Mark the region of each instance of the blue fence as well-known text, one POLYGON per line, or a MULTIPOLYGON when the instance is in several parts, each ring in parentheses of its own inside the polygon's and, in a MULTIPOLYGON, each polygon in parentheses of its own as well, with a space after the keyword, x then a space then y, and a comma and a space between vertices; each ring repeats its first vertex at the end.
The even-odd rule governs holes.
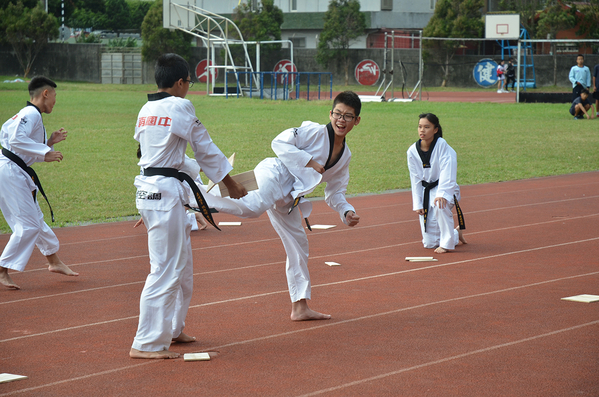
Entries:
POLYGON ((267 98, 275 100, 286 100, 303 98, 308 100, 315 99, 332 99, 332 94, 333 78, 332 73, 324 72, 229 72, 225 74, 225 86, 224 91, 227 98, 234 95, 238 98, 241 95, 263 99, 267 98), (230 90, 229 85, 230 80, 235 83, 236 89, 230 90), (328 88, 328 92, 323 92, 324 82, 328 88), (301 91, 301 86, 306 86, 306 92, 301 91), (311 93, 311 85, 316 87, 311 93), (328 81, 322 82, 327 79, 328 81))

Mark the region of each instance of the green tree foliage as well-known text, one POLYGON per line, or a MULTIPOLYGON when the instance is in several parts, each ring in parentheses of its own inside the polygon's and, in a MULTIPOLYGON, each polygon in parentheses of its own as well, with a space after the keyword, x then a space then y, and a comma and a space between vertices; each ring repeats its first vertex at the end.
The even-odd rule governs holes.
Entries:
POLYGON ((131 22, 129 6, 125 0, 106 0, 105 7, 106 5, 105 24, 105 28, 115 31, 118 34, 121 30, 129 28, 130 22, 131 22))
MULTIPOLYGON (((557 0, 548 1, 544 10, 538 14, 537 30, 536 37, 542 39, 546 38, 548 36, 555 39, 558 32, 576 27, 576 12, 575 8, 566 8, 561 1, 557 0)), ((556 43, 551 43, 554 65, 554 80, 553 84, 557 86, 557 58, 556 43)))
MULTIPOLYGON (((481 12, 483 5, 483 0, 439 0, 436 5, 434 13, 428 24, 424 29, 423 34, 424 37, 454 38, 479 38, 483 36, 484 24, 481 12)), ((426 40, 423 44, 429 54, 436 62, 440 64, 444 73, 443 88, 447 85, 449 79, 450 67, 450 62, 455 54, 457 49, 463 46, 463 42, 459 40, 449 40, 445 41, 437 40, 426 40)))
POLYGON ((360 3, 356 0, 332 0, 329 4, 328 9, 324 16, 324 26, 319 38, 316 61, 326 68, 331 62, 338 61, 342 62, 345 75, 345 85, 349 85, 349 49, 351 42, 364 34, 366 28, 365 15, 360 10, 360 3))
POLYGON ((152 3, 147 1, 133 0, 129 0, 128 3, 130 11, 130 22, 129 29, 137 29, 141 30, 141 26, 146 15, 152 4, 152 3))
POLYGON ((34 8, 39 2, 39 0, 0 0, 0 10, 3 10, 7 8, 9 4, 15 5, 20 2, 23 3, 24 7, 29 8, 34 8))
POLYGON ((90 0, 86 1, 78 1, 75 9, 71 15, 67 19, 66 25, 79 28, 91 28, 92 30, 103 29, 106 27, 106 9, 104 0, 90 0))
MULTIPOLYGON (((582 15, 579 21, 580 22, 578 34, 582 35, 586 35, 586 38, 591 39, 599 39, 599 0, 589 0, 584 4, 577 3, 578 10, 582 15)), ((592 46, 594 52, 598 52, 598 47, 596 44, 592 46)))
POLYGON ((537 36, 537 14, 544 9, 547 0, 500 0, 499 5, 500 9, 504 11, 509 11, 520 14, 520 23, 528 32, 531 38, 537 36))
MULTIPOLYGON (((240 30, 244 40, 249 41, 264 41, 281 40, 281 26, 283 22, 283 11, 274 5, 274 0, 262 0, 260 10, 252 10, 248 3, 242 3, 234 9, 233 20, 240 30)), ((281 47, 281 43, 262 44, 260 53, 262 62, 264 65, 273 63, 273 59, 279 54, 281 47)), ((240 45, 230 46, 236 64, 244 62, 243 48, 240 45)), ((255 46, 248 46, 248 55, 254 60, 256 51, 255 46)), ((261 66, 261 70, 266 69, 261 66)))
POLYGON ((14 50, 17 58, 24 72, 24 77, 27 77, 38 54, 47 44, 48 40, 52 40, 57 38, 59 34, 58 23, 55 17, 45 12, 40 3, 33 8, 28 8, 24 6, 23 2, 20 1, 16 4, 10 4, 4 9, 0 11, 0 31, 5 40, 10 43, 14 50))
POLYGON ((191 40, 192 36, 181 31, 177 30, 173 31, 163 28, 163 4, 162 0, 156 0, 151 6, 142 23, 142 37, 143 41, 142 50, 142 56, 144 61, 153 62, 161 55, 165 53, 176 53, 184 58, 189 59, 191 55, 191 40))

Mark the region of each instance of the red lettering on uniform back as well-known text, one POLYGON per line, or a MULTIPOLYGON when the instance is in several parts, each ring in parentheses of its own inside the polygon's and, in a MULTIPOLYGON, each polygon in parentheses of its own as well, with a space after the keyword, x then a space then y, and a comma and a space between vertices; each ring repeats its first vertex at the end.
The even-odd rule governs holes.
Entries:
POLYGON ((140 117, 138 120, 138 126, 136 127, 141 127, 146 125, 146 117, 140 117))
POLYGON ((146 120, 146 125, 151 126, 155 126, 157 121, 157 116, 148 116, 146 120))
POLYGON ((170 121, 171 123, 171 118, 167 117, 160 117, 160 119, 158 121, 158 125, 161 126, 169 127, 171 126, 170 121))

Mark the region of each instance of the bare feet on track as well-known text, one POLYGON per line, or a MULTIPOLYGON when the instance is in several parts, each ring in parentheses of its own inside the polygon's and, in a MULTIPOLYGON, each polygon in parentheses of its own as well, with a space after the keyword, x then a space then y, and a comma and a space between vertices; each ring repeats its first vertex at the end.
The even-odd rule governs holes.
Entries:
POLYGON ((9 274, 8 273, 8 269, 3 267, 0 267, 0 284, 1 284, 7 288, 11 289, 18 290, 21 288, 13 282, 9 274))
POLYGON ((181 354, 167 350, 152 352, 141 351, 133 348, 132 347, 129 354, 131 358, 142 359, 171 359, 178 358, 181 354))
POLYGON ((70 276, 78 276, 79 273, 73 271, 60 260, 56 254, 47 256, 48 262, 48 270, 51 272, 65 275, 70 276))
POLYGON ((331 315, 320 313, 310 309, 307 304, 306 298, 292 303, 292 310, 290 318, 294 321, 322 320, 330 319, 331 315))
POLYGON ((172 342, 175 343, 191 343, 196 341, 196 337, 193 337, 188 335, 184 333, 182 333, 176 338, 172 338, 172 342))

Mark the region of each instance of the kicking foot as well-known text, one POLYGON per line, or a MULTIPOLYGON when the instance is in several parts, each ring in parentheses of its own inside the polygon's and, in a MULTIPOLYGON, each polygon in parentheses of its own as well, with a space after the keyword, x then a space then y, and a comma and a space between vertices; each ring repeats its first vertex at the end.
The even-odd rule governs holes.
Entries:
POLYGON ((151 352, 142 351, 132 348, 131 347, 130 354, 129 354, 131 358, 142 359, 171 359, 178 358, 181 354, 167 350, 151 352))
POLYGON ((439 253, 440 254, 448 252, 449 251, 441 247, 437 247, 434 251, 435 253, 439 253))
POLYGON ((3 267, 0 267, 0 284, 10 289, 20 290, 19 289, 21 288, 13 282, 9 274, 8 273, 8 269, 3 267))
POLYGON ((60 260, 56 254, 47 256, 48 262, 48 270, 51 272, 57 273, 69 276, 77 276, 80 274, 73 271, 68 267, 60 260))
POLYGON ((308 307, 306 299, 302 299, 302 300, 292 303, 292 311, 290 317, 292 321, 300 321, 319 320, 323 320, 330 319, 331 315, 320 313, 313 310, 308 307))
POLYGON ((458 232, 459 236, 459 241, 463 244, 467 244, 467 242, 464 237, 462 231, 459 227, 459 226, 455 228, 458 232))
POLYGON ((186 334, 182 332, 177 338, 172 338, 172 342, 177 343, 191 343, 196 341, 196 337, 193 337, 186 334))
POLYGON ((207 225, 208 226, 202 214, 197 212, 194 215, 198 224, 198 230, 203 230, 207 229, 207 225))

